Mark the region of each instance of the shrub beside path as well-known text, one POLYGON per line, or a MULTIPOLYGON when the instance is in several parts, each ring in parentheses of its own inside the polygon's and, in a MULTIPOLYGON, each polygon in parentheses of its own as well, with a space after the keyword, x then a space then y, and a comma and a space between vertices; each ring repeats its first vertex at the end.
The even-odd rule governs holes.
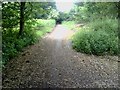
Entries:
POLYGON ((74 32, 60 25, 57 25, 53 32, 47 35, 38 43, 34 45, 27 47, 25 51, 20 55, 16 58, 12 60, 10 60, 3 71, 2 76, 3 74, 3 88, 49 88, 47 87, 54 88, 58 87, 61 88, 117 88, 118 86, 118 57, 116 56, 100 56, 88 55, 81 53, 79 53, 73 50, 69 38, 73 33, 74 32))

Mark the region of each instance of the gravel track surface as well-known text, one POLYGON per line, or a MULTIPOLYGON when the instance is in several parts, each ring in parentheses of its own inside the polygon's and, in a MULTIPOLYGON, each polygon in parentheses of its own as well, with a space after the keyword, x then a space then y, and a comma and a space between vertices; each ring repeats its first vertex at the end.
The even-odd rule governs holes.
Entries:
POLYGON ((52 33, 51 33, 47 35, 38 43, 34 45, 27 47, 26 50, 22 53, 16 58, 12 60, 10 60, 3 71, 2 76, 3 74, 3 88, 49 88, 47 87, 54 88, 104 88, 117 88, 118 86, 118 57, 116 56, 100 56, 88 55, 74 51, 71 46, 71 42, 68 38, 74 34, 74 32, 60 25, 57 25, 52 33))

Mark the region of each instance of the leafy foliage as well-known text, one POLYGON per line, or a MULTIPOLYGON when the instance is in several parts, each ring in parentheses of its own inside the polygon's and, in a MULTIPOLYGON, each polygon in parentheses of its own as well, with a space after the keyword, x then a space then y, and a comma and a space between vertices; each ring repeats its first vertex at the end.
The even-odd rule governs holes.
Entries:
POLYGON ((40 18, 47 19, 50 12, 55 6, 53 2, 42 2, 44 3, 28 2, 23 3, 17 2, 3 2, 2 5, 2 35, 3 39, 2 37, 2 47, 3 53, 2 51, 3 59, 3 64, 4 64, 10 59, 18 55, 19 52, 22 51, 23 48, 27 46, 35 43, 38 39, 40 37, 46 33, 51 31, 55 24, 55 21, 53 20, 35 20, 35 18, 40 18), (22 8, 22 6, 24 3, 24 8, 22 8), (43 34, 38 34, 38 32, 41 33, 43 34), (22 30, 21 28, 18 28, 22 26, 22 30), (22 21, 21 23, 19 22, 22 21), (47 26, 48 28, 46 28, 47 26), (49 28, 49 30, 47 29, 49 28), (21 30, 21 34, 20 32, 21 30), (22 10, 22 13, 21 12, 22 10), (21 16, 22 15, 22 18, 21 16))
POLYGON ((13 3, 7 2, 9 3, 3 3, 2 6, 2 27, 5 28, 9 28, 7 27, 11 28, 17 25, 18 25, 20 16, 19 17, 20 14, 19 13, 20 9, 19 11, 20 7, 19 8, 20 4, 17 2, 13 3))
POLYGON ((5 31, 7 32, 3 32, 3 41, 2 45, 3 55, 3 64, 4 64, 10 59, 18 55, 18 53, 22 51, 23 48, 29 45, 31 45, 35 43, 37 40, 38 42, 39 37, 40 37, 46 34, 46 33, 51 31, 55 24, 55 21, 53 20, 39 20, 35 19, 37 20, 32 21, 30 20, 25 23, 25 29, 21 37, 17 38, 18 33, 19 29, 15 28, 11 30, 12 29, 5 31), (50 29, 46 29, 47 26, 50 29), (38 34, 41 33, 43 34, 38 34))
POLYGON ((112 21, 108 19, 103 22, 99 21, 101 20, 98 20, 95 22, 89 24, 85 27, 81 28, 78 33, 75 34, 73 38, 73 48, 74 48, 78 51, 83 52, 88 54, 103 55, 103 54, 108 53, 112 55, 114 54, 118 54, 118 38, 116 30, 117 32, 117 22, 115 22, 115 20, 111 20, 114 21, 114 25, 113 23, 112 25, 113 21, 112 23, 109 21, 112 21), (96 23, 97 22, 99 23, 96 23))
MULTIPOLYGON (((77 31, 78 30, 79 30, 73 37, 72 39, 73 43, 73 48, 77 51, 78 51, 89 54, 102 55, 107 53, 112 55, 116 55, 119 54, 118 45, 118 27, 117 10, 117 4, 119 3, 101 2, 84 2, 82 3, 76 3, 76 5, 73 11, 71 12, 76 12, 73 14, 73 18, 74 18, 76 23, 83 23, 86 25, 83 27, 78 27, 77 31), (111 12, 112 11, 114 12, 111 12)), ((74 25, 72 25, 73 29, 74 27, 74 25)), ((71 26, 70 24, 70 26, 68 25, 70 28, 71 26)))
POLYGON ((117 18, 118 9, 117 8, 118 3, 116 2, 79 2, 81 3, 76 3, 76 5, 74 9, 70 11, 72 12, 69 13, 73 13, 72 18, 74 18, 77 23, 86 22, 94 21, 95 20, 99 18, 100 19, 105 18, 103 17, 108 17, 113 19, 117 18))

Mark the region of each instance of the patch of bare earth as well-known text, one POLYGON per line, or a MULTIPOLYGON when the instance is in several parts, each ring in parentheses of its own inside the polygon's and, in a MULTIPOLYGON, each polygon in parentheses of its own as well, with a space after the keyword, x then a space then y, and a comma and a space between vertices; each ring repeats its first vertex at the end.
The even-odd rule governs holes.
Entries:
POLYGON ((12 60, 10 60, 3 71, 2 76, 3 74, 3 88, 49 88, 47 87, 54 88, 58 87, 61 88, 117 88, 118 86, 118 57, 116 56, 100 56, 88 55, 80 53, 78 53, 72 49, 71 45, 71 41, 68 39, 73 33, 73 32, 60 25, 58 25, 53 32, 47 35, 38 43, 29 47, 20 55, 16 58, 12 60))

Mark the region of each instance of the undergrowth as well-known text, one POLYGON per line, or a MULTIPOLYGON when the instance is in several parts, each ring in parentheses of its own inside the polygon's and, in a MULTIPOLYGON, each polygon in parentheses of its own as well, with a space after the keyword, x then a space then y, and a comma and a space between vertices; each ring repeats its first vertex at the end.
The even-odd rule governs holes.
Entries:
POLYGON ((46 33, 51 32, 51 31, 55 25, 55 21, 53 20, 47 20, 38 19, 34 20, 30 20, 25 23, 25 28, 22 35, 18 38, 19 27, 18 29, 18 27, 14 28, 4 29, 2 33, 2 53, 3 51, 2 56, 2 65, 4 65, 8 62, 7 61, 17 56, 23 49, 25 47, 29 45, 31 45, 37 42, 39 38, 46 34, 46 33))
POLYGON ((113 55, 117 55, 119 53, 118 46, 118 21, 113 19, 106 19, 102 20, 96 20, 93 22, 88 23, 87 25, 79 29, 79 31, 74 35, 72 39, 73 45, 73 47, 76 51, 85 53, 89 54, 102 55, 108 54, 113 55))

